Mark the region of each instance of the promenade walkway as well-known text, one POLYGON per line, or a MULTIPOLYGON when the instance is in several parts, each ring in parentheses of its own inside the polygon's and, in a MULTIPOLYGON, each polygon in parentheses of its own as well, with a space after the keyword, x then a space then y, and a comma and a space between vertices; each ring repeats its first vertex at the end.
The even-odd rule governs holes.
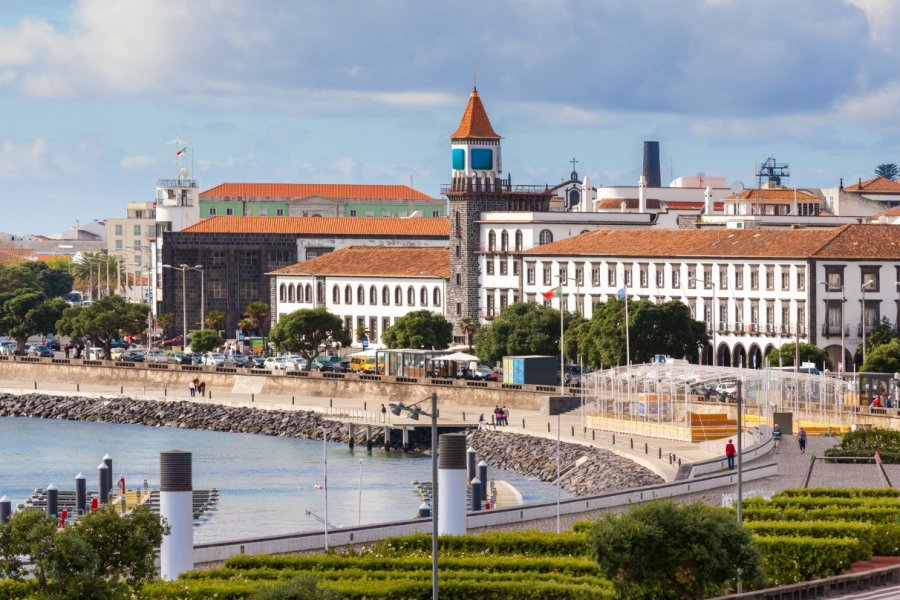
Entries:
MULTIPOLYGON (((315 411, 360 424, 382 425, 381 404, 389 402, 382 398, 348 398, 315 396, 259 394, 222 388, 207 387, 207 398, 191 397, 188 389, 175 389, 158 386, 143 386, 107 384, 72 384, 47 381, 35 383, 0 379, 0 392, 20 394, 35 393, 97 397, 123 396, 156 401, 174 401, 178 400, 267 409, 315 411)), ((680 464, 705 460, 724 453, 724 443, 721 450, 709 450, 710 445, 589 430, 585 429, 581 410, 572 411, 559 417, 542 415, 538 411, 510 409, 509 425, 496 428, 503 431, 553 439, 559 437, 561 441, 606 449, 650 469, 668 481, 675 478, 680 464)), ((439 423, 476 426, 479 415, 484 414, 487 424, 491 421, 492 407, 441 403, 439 395, 439 423)), ((388 411, 385 420, 390 425, 427 426, 427 417, 414 421, 404 416, 396 417, 388 411)), ((428 410, 431 404, 427 400, 423 402, 423 409, 428 410)), ((409 404, 418 400, 413 398, 404 401, 409 404)))

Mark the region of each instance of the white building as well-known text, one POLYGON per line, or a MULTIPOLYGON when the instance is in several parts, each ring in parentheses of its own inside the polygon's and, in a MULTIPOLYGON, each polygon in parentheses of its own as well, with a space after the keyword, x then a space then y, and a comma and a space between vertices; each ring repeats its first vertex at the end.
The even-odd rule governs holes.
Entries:
POLYGON ((285 315, 298 309, 322 307, 340 316, 357 343, 355 332, 361 327, 367 328, 369 342, 378 343, 383 332, 399 318, 413 311, 426 309, 445 315, 446 287, 450 273, 449 250, 445 247, 383 247, 357 246, 340 249, 269 273, 273 281, 275 296, 273 307, 273 325, 285 315))
MULTIPOLYGON (((711 340, 703 361, 716 364, 761 367, 763 357, 784 343, 796 339, 826 348, 837 368, 844 344, 844 364, 850 369, 852 353, 861 342, 863 317, 868 326, 884 316, 897 324, 900 302, 900 228, 889 225, 847 225, 836 228, 785 230, 684 230, 658 229, 642 232, 626 229, 604 229, 536 247, 517 254, 486 254, 483 259, 495 262, 492 274, 485 270, 482 276, 483 320, 490 320, 507 305, 519 300, 545 302, 542 294, 562 283, 564 308, 591 317, 594 304, 613 298, 624 287, 631 298, 661 302, 678 299, 687 304, 696 318, 707 322, 711 340), (508 264, 501 273, 502 261, 508 264)), ((551 302, 559 308, 559 298, 551 302)))
POLYGON ((121 259, 125 274, 123 280, 129 282, 125 292, 128 300, 140 302, 149 302, 152 296, 151 274, 152 254, 151 242, 156 239, 156 204, 152 202, 128 203, 125 218, 111 218, 106 221, 107 233, 107 251, 109 255, 116 256, 121 259))

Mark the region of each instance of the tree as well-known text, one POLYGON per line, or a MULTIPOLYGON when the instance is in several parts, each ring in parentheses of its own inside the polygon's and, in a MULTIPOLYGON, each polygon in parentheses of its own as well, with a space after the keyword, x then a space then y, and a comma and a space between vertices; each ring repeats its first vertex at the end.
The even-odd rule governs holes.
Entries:
POLYGON ((891 373, 896 373, 900 372, 900 339, 894 338, 890 342, 879 345, 872 349, 868 349, 866 359, 861 368, 862 372, 891 373))
POLYGON ((363 338, 369 336, 369 329, 363 324, 359 324, 355 329, 355 336, 357 340, 361 342, 363 338))
POLYGON ((59 333, 75 338, 86 337, 103 350, 105 359, 110 359, 111 343, 123 335, 130 335, 140 333, 146 324, 149 311, 148 305, 128 302, 118 296, 107 296, 96 301, 87 306, 70 307, 65 310, 56 325, 59 333))
POLYGON ((397 319, 394 324, 385 331, 382 336, 382 341, 389 348, 440 349, 446 349, 452 340, 453 325, 441 314, 424 309, 417 311, 413 311, 397 319))
POLYGON ((95 598, 128 597, 155 574, 155 551, 169 530, 160 517, 154 514, 145 506, 137 506, 128 516, 119 516, 113 507, 108 506, 95 513, 89 513, 80 518, 77 526, 59 529, 55 518, 33 509, 16 512, 7 524, 0 526, 0 577, 33 582, 39 597, 76 598, 95 598), (33 566, 31 570, 26 570, 24 557, 28 557, 33 566))
POLYGON ((478 321, 470 317, 462 317, 457 324, 460 330, 466 337, 468 350, 472 350, 472 336, 478 331, 479 325, 478 321))
POLYGON ((89 293, 94 297, 100 296, 100 291, 108 288, 112 290, 120 289, 124 291, 125 285, 132 285, 133 281, 123 281, 124 262, 121 256, 97 253, 83 253, 71 266, 71 271, 75 278, 75 287, 89 293))
POLYGON ((55 269, 42 262, 26 262, 4 268, 0 267, 0 290, 12 292, 21 289, 27 288, 37 290, 49 299, 63 296, 71 291, 73 283, 73 278, 66 270, 55 269))
POLYGON ((589 544, 593 559, 597 561, 601 570, 617 587, 622 597, 632 598, 679 599, 699 599, 728 592, 740 569, 743 580, 751 589, 763 581, 760 553, 754 544, 750 532, 737 523, 732 512, 700 503, 681 504, 670 501, 655 501, 633 507, 625 514, 604 513, 595 523, 589 535, 589 544))
POLYGON ((476 338, 475 353, 484 362, 496 362, 504 356, 517 355, 555 355, 559 354, 560 312, 554 308, 530 302, 520 302, 508 306, 494 321, 480 329, 476 338))
POLYGON ((166 331, 172 328, 175 324, 175 320, 174 313, 170 311, 165 312, 161 313, 157 316, 157 327, 161 330, 166 331))
MULTIPOLYGON (((829 370, 833 370, 833 363, 824 350, 816 346, 800 342, 799 355, 801 364, 804 362, 810 362, 814 363, 818 366, 824 365, 825 369, 829 370)), ((780 349, 775 350, 770 353, 767 358, 767 363, 771 366, 794 366, 794 362, 796 351, 796 346, 794 342, 790 342, 782 345, 780 349)))
POLYGON ((210 329, 218 331, 225 329, 226 316, 224 312, 219 310, 211 310, 207 312, 205 319, 205 325, 210 329))
POLYGON ((32 288, 21 288, 11 292, 0 293, 0 329, 17 341, 17 352, 21 353, 29 336, 37 334, 45 335, 56 331, 56 323, 60 318, 67 306, 66 302, 59 298, 48 300, 42 292, 32 288))
MULTIPOLYGON (((871 325, 872 329, 868 335, 866 342, 867 354, 880 345, 888 343, 899 337, 891 321, 887 317, 883 317, 871 325)), ((858 344, 854 356, 854 364, 861 368, 863 362, 862 349, 862 344, 858 344)))
POLYGON ((268 321, 270 313, 268 304, 261 301, 255 301, 250 303, 245 307, 244 316, 247 320, 250 329, 253 329, 258 335, 262 335, 263 325, 268 321))
POLYGON ((270 339, 277 349, 290 352, 306 354, 307 360, 306 370, 310 370, 313 360, 325 350, 341 346, 348 346, 351 342, 350 333, 344 326, 343 322, 339 316, 329 312, 323 307, 312 309, 300 309, 281 317, 270 333, 270 339))
POLYGON ((197 331, 193 332, 190 342, 190 347, 193 352, 208 352, 222 345, 223 341, 221 337, 217 331, 210 329, 202 329, 197 331))
POLYGON ((874 171, 877 176, 893 180, 900 174, 900 167, 894 163, 884 163, 876 166, 874 171))

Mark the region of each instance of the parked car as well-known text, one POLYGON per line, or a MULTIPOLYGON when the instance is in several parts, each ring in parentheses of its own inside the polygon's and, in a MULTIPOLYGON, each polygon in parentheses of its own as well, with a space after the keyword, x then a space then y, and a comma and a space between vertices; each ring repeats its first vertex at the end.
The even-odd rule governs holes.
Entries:
POLYGON ((45 345, 54 351, 61 351, 61 346, 59 340, 55 336, 51 334, 46 337, 44 345, 45 345))
POLYGON ((91 347, 86 350, 86 359, 91 360, 101 360, 105 359, 103 349, 99 347, 91 347))
POLYGON ((214 366, 219 367, 225 365, 225 355, 222 353, 211 352, 207 352, 203 358, 203 364, 209 366, 214 366))
POLYGON ((145 362, 162 363, 168 363, 169 359, 168 354, 158 349, 154 349, 148 351, 144 353, 145 362))
POLYGON ((303 358, 302 356, 296 355, 289 355, 283 358, 285 358, 286 365, 285 370, 305 370, 308 363, 307 359, 303 358))
POLYGON ((260 369, 265 368, 265 357, 259 355, 253 354, 251 355, 244 355, 244 362, 246 368, 253 368, 260 369))
POLYGON ((122 339, 116 339, 111 342, 110 347, 113 348, 122 348, 126 349, 130 347, 129 343, 122 339))
POLYGON ((345 370, 341 365, 341 361, 339 357, 335 356, 318 356, 312 362, 312 369, 324 372, 344 372, 345 370))
POLYGON ((264 368, 270 370, 286 370, 286 361, 284 357, 267 357, 264 362, 264 368))
POLYGON ((183 346, 183 336, 181 335, 176 336, 176 337, 162 341, 162 345, 165 347, 179 346, 183 346))
POLYGON ((121 356, 120 360, 130 362, 145 362, 145 357, 144 353, 138 350, 130 349, 123 352, 121 356))
POLYGON ((53 351, 47 346, 37 344, 39 345, 30 345, 27 350, 26 353, 27 356, 38 357, 44 358, 45 357, 53 357, 53 351))
POLYGON ((718 395, 719 399, 723 401, 728 398, 734 398, 737 393, 737 385, 733 382, 720 382, 716 388, 716 394, 718 395))
POLYGON ((15 353, 16 347, 16 343, 13 341, 4 341, 0 343, 0 356, 11 356, 15 353))
POLYGON ((120 347, 118 348, 111 348, 111 358, 114 360, 121 360, 122 355, 125 351, 125 349, 120 347))

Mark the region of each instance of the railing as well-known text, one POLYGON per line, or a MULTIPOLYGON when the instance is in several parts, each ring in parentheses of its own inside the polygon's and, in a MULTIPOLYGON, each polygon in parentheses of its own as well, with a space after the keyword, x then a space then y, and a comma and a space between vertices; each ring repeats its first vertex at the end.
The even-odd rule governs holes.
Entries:
MULTIPOLYGON (((822 336, 841 336, 841 329, 840 325, 823 324, 822 329, 822 336)), ((844 330, 844 335, 849 335, 849 326, 845 325, 844 330)))
POLYGON ((197 181, 192 179, 158 179, 157 182, 157 187, 185 187, 194 188, 198 187, 197 181))

